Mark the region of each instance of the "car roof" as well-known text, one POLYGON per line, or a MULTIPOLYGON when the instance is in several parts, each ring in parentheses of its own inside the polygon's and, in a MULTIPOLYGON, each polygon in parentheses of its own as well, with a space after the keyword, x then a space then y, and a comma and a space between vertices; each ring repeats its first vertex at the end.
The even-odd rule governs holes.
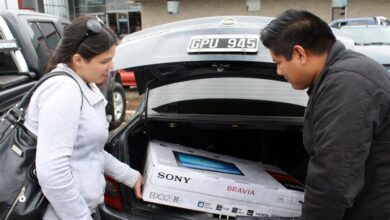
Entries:
POLYGON ((65 23, 69 23, 69 20, 63 17, 58 16, 44 13, 37 12, 29 10, 10 10, 6 9, 8 10, 0 10, 0 16, 10 16, 10 15, 14 17, 23 16, 29 16, 34 17, 32 16, 37 16, 40 18, 46 18, 51 20, 58 21, 65 23))
POLYGON ((15 15, 38 15, 42 16, 55 18, 56 16, 54 15, 42 13, 29 10, 25 10, 21 9, 22 10, 0 10, 0 14, 5 14, 7 13, 15 15))
POLYGON ((377 16, 379 17, 363 17, 347 18, 337 19, 333 21, 349 21, 364 20, 376 20, 376 18, 386 18, 382 16, 377 16))
POLYGON ((344 27, 344 26, 363 25, 384 25, 384 23, 388 25, 390 25, 390 21, 385 17, 381 16, 375 16, 373 17, 363 17, 349 18, 337 19, 329 23, 329 26, 336 28, 344 27))
POLYGON ((390 26, 382 25, 375 25, 371 24, 369 25, 347 25, 340 27, 341 31, 343 29, 347 29, 362 28, 390 28, 390 26))

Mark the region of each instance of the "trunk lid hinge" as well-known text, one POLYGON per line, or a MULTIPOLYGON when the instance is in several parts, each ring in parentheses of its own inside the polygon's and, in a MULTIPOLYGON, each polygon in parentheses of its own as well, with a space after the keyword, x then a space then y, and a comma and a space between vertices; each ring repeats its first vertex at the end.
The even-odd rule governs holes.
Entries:
MULTIPOLYGON (((144 119, 144 131, 145 133, 148 137, 150 140, 150 134, 148 126, 148 121, 149 123, 148 116, 148 109, 149 93, 149 88, 147 84, 146 88, 144 96, 145 94, 145 102, 143 112, 145 118, 144 119)), ((154 80, 150 81, 151 82, 154 80)), ((142 117, 142 114, 141 115, 142 117)))

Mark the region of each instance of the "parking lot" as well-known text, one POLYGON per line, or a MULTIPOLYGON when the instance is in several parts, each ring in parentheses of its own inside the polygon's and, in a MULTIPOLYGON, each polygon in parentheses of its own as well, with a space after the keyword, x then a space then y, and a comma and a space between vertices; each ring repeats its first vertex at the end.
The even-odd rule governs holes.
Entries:
MULTIPOLYGON (((110 220, 115 219, 254 219, 285 220, 304 219, 345 220, 390 219, 390 162, 390 120, 387 116, 390 111, 390 21, 381 15, 389 16, 381 0, 363 4, 357 0, 348 7, 347 0, 319 1, 314 4, 304 1, 282 4, 257 0, 242 2, 206 1, 201 4, 190 1, 128 1, 116 4, 93 0, 74 1, 55 15, 37 14, 24 10, 0 14, 0 106, 0 113, 14 107, 2 117, 0 137, 0 189, 8 189, 0 191, 0 219, 43 219, 23 212, 37 206, 32 195, 38 188, 39 200, 47 203, 39 211, 45 218, 110 220), (53 81, 41 86, 27 105, 15 105, 38 80, 45 78, 43 70, 47 63, 73 76, 80 85, 81 97, 68 82, 53 81), (107 79, 99 87, 108 102, 105 113, 102 100, 88 89, 89 83, 99 83, 104 75, 107 79), (353 16, 370 14, 355 25, 353 16), (329 28, 331 19, 336 22, 334 30, 329 28), (121 38, 117 48, 114 34, 121 38), (138 90, 145 93, 146 102, 138 90), (52 49, 54 58, 49 59, 52 49)), ((21 1, 0 0, 0 9, 8 8, 11 2, 19 2, 18 9, 28 8, 21 1)), ((32 8, 53 9, 42 0, 36 0, 32 8)))

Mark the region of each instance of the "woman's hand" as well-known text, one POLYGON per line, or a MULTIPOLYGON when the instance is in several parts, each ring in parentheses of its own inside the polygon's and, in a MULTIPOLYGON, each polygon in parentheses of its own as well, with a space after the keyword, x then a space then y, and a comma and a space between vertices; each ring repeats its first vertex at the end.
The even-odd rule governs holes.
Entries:
POLYGON ((141 199, 142 199, 142 175, 139 175, 139 176, 136 183, 135 184, 134 189, 133 187, 134 191, 136 198, 141 199))

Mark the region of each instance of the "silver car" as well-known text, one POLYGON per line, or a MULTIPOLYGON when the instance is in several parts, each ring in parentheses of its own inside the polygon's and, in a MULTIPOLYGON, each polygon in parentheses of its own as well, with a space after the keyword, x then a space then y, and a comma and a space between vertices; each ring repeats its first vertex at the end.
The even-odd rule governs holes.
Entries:
MULTIPOLYGON (((260 31, 272 18, 249 16, 236 16, 232 17, 213 17, 194 19, 167 24, 137 32, 124 38, 118 47, 114 63, 116 70, 134 71, 139 93, 143 94, 143 98, 133 118, 111 136, 106 146, 106 150, 141 173, 152 165, 146 161, 149 143, 158 141, 186 147, 210 153, 199 160, 208 161, 213 165, 231 165, 232 161, 228 160, 216 162, 216 154, 226 157, 232 157, 245 161, 277 165, 292 177, 285 181, 294 179, 301 183, 305 181, 308 158, 302 143, 302 134, 303 118, 308 98, 306 91, 296 91, 280 76, 276 74, 276 66, 267 50, 258 39, 260 31)), ((156 202, 148 202, 135 199, 132 190, 107 177, 107 184, 104 204, 99 206, 100 219, 238 219, 256 216, 272 216, 252 210, 242 210, 242 215, 237 208, 215 204, 210 201, 197 201, 197 210, 178 207, 185 197, 171 194, 154 193, 143 194, 156 202), (215 210, 222 210, 225 214, 216 214, 215 210)), ((189 179, 169 173, 159 173, 156 177, 187 184, 189 179)), ((229 189, 242 194, 254 194, 251 190, 238 188, 229 189)), ((348 47, 353 47, 353 41, 344 35, 340 38, 344 41, 348 47)), ((288 201, 281 197, 279 202, 294 203, 299 201, 288 201)), ((199 190, 197 186, 189 190, 199 190)))

